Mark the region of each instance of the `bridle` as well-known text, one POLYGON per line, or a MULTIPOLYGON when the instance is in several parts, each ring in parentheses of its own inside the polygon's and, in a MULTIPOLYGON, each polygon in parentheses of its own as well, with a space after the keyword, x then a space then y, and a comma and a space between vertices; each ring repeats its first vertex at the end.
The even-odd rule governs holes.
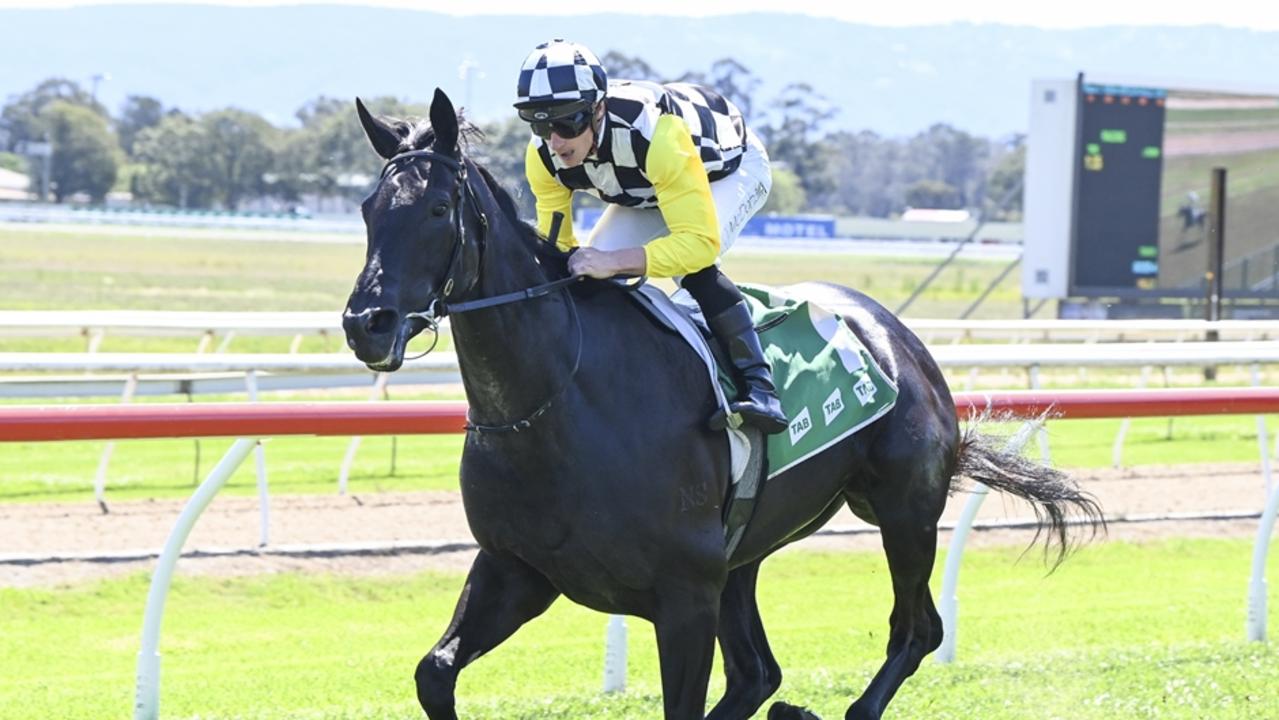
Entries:
MULTIPOLYGON (((418 357, 424 356, 433 350, 438 339, 440 320, 449 315, 474 311, 546 296, 581 280, 581 276, 571 276, 517 291, 465 302, 449 302, 448 298, 456 291, 460 293, 470 289, 477 282, 483 263, 489 223, 475 196, 475 192, 468 181, 466 162, 429 150, 410 150, 389 158, 380 175, 379 185, 398 163, 407 159, 423 158, 452 170, 457 183, 452 204, 452 224, 455 240, 441 283, 435 285, 437 289, 424 310, 405 313, 406 320, 421 320, 436 337, 430 347, 418 357), (466 280, 464 288, 456 281, 467 242, 465 220, 468 200, 478 220, 475 242, 480 253, 475 276, 466 280)), ((476 424, 470 421, 469 415, 464 429, 480 433, 497 433, 518 432, 529 428, 534 420, 546 413, 552 405, 570 386, 580 366, 583 343, 583 332, 576 306, 570 295, 567 303, 572 313, 577 332, 577 349, 573 367, 565 384, 528 416, 515 422, 493 425, 476 424)), ((554 243, 558 228, 556 222, 549 241, 554 243)))
MULTIPOLYGON (((479 224, 475 240, 482 258, 488 227, 488 218, 479 207, 467 178, 467 169, 465 163, 443 154, 428 150, 410 150, 389 158, 379 177, 380 185, 400 162, 408 159, 421 158, 429 160, 432 164, 439 163, 453 172, 457 182, 451 205, 452 219, 455 241, 441 282, 434 285, 438 289, 424 312, 409 313, 407 317, 426 321, 433 329, 438 329, 438 321, 447 314, 444 301, 454 292, 456 279, 467 241, 465 222, 467 198, 474 207, 479 224)), ((476 280, 472 277, 471 284, 476 280)))

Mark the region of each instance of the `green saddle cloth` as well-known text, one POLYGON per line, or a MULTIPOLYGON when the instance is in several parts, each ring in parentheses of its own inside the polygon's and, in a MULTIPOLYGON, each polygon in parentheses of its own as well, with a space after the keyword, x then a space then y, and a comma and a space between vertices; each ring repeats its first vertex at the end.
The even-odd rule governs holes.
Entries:
MULTIPOLYGON (((817 454, 884 415, 895 405, 899 389, 880 369, 862 343, 838 315, 814 303, 765 286, 739 285, 750 308, 789 423, 789 430, 768 437, 768 479, 817 454)), ((736 393, 721 367, 721 382, 730 398, 736 393)))

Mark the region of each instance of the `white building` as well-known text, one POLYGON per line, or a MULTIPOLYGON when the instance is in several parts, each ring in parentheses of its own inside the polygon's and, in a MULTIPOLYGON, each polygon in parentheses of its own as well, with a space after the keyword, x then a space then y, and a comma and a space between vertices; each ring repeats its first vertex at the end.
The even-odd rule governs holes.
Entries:
POLYGON ((29 191, 30 180, 26 175, 0 167, 0 201, 29 201, 34 198, 29 191))

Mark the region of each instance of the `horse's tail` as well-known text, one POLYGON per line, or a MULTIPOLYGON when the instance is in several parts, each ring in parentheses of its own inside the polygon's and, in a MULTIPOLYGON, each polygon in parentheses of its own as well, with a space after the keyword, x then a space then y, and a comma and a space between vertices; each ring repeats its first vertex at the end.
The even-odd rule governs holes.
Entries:
POLYGON ((1071 525, 1086 525, 1090 531, 1088 538, 1095 537, 1098 530, 1105 532, 1106 526, 1101 506, 1093 495, 1079 489, 1078 484, 1065 473, 1025 457, 1020 450, 1028 434, 1039 428, 1040 424, 1028 424, 1022 431, 1027 434, 997 446, 1000 440, 979 432, 980 419, 973 418, 967 425, 959 444, 955 474, 1023 499, 1031 505, 1039 520, 1032 546, 1046 530, 1045 559, 1052 557, 1050 568, 1055 569, 1079 541, 1069 530, 1071 525))

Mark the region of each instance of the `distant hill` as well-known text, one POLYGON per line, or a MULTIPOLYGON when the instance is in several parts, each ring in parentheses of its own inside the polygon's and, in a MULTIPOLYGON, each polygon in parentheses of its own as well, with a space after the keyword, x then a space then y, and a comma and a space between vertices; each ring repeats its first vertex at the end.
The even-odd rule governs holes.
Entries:
POLYGON ((698 19, 597 14, 574 17, 459 17, 419 11, 347 6, 302 6, 251 8, 206 6, 120 5, 54 10, 0 10, 0 98, 6 99, 51 76, 64 76, 90 88, 93 74, 108 73, 97 94, 114 112, 127 94, 152 95, 167 105, 197 112, 231 106, 259 112, 278 125, 292 124, 296 108, 319 94, 340 97, 391 95, 424 102, 438 84, 463 105, 469 93, 473 117, 482 120, 509 116, 517 66, 534 44, 548 38, 568 35, 603 54, 610 49, 641 58, 671 77, 689 70, 705 71, 718 59, 731 56, 761 78, 760 105, 791 81, 807 81, 841 110, 830 126, 901 137, 942 121, 979 136, 996 137, 1027 129, 1029 82, 1035 77, 1073 77, 1079 70, 1168 79, 1202 79, 1254 85, 1279 85, 1279 33, 1210 27, 1145 29, 1126 27, 1073 30, 966 24, 904 28, 884 28, 782 14, 749 14, 698 19), (469 92, 458 68, 468 60, 474 67, 469 92))

